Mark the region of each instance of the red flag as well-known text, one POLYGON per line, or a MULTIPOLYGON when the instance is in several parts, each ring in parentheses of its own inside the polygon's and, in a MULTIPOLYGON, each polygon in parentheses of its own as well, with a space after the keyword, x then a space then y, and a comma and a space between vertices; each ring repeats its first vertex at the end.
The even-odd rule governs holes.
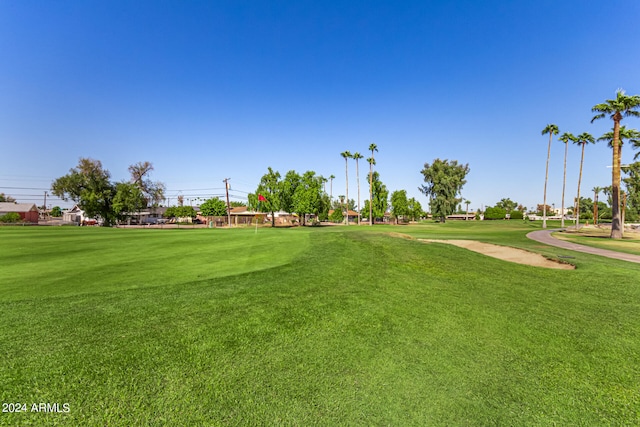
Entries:
POLYGON ((266 199, 263 195, 259 194, 258 196, 258 200, 261 201, 266 201, 266 199))

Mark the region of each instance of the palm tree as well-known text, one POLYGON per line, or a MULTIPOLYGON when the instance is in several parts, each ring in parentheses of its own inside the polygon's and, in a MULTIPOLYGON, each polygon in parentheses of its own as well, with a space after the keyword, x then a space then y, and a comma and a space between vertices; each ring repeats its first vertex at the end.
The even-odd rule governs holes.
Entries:
POLYGON ((544 190, 543 209, 543 228, 547 228, 546 219, 546 199, 547 189, 548 173, 550 154, 550 149, 553 135, 557 135, 559 132, 558 126, 554 124, 548 124, 542 131, 542 135, 549 134, 548 152, 546 164, 546 169, 544 190))
POLYGON ((466 205, 466 215, 465 220, 468 220, 469 209, 469 205, 471 202, 467 199, 466 198, 464 202, 466 205))
POLYGON ((594 193, 594 225, 598 225, 598 198, 599 194, 602 190, 602 188, 597 186, 592 189, 594 193))
POLYGON ((607 100, 603 103, 595 105, 591 111, 599 113, 592 118, 591 122, 605 117, 609 114, 614 123, 612 145, 613 156, 612 165, 612 214, 611 239, 621 239, 623 236, 623 230, 621 222, 620 201, 620 182, 621 178, 620 155, 620 121, 627 116, 640 117, 640 96, 636 95, 630 96, 626 95, 623 90, 617 90, 616 99, 607 100))
POLYGON ((564 222, 565 212, 564 208, 565 204, 565 199, 566 177, 566 162, 568 150, 568 141, 575 141, 575 137, 570 133, 564 132, 558 139, 564 143, 565 143, 564 169, 563 184, 562 196, 561 209, 561 227, 565 226, 564 222))
MULTIPOLYGON (((634 129, 627 129, 626 126, 620 126, 619 133, 618 156, 618 169, 622 171, 622 147, 627 139, 632 145, 636 146, 640 144, 640 132, 634 129)), ((598 141, 604 141, 608 142, 608 147, 613 148, 614 132, 610 131, 598 138, 598 141)), ((624 229, 625 202, 626 196, 620 190, 622 202, 621 201, 620 219, 621 229, 624 229)), ((612 211, 613 209, 613 203, 612 205, 612 211)))
POLYGON ((335 180, 335 175, 331 174, 329 178, 330 182, 330 206, 332 203, 332 182, 334 178, 335 180))
POLYGON ((349 225, 348 217, 349 215, 349 207, 348 186, 348 159, 353 157, 353 156, 349 151, 341 152, 341 156, 345 159, 346 171, 346 193, 347 209, 347 213, 345 217, 345 221, 346 225, 349 225))
POLYGON ((372 179, 373 175, 373 165, 376 165, 375 161, 374 152, 378 151, 376 143, 370 143, 369 149, 371 152, 371 157, 367 159, 370 165, 369 183, 370 185, 369 191, 370 195, 369 202, 369 225, 372 226, 373 224, 373 213, 372 208, 373 202, 372 197, 373 199, 372 179))
POLYGON ((355 152, 352 157, 356 162, 356 174, 357 178, 358 196, 358 214, 359 212, 358 219, 358 225, 360 225, 360 193, 359 172, 359 167, 358 160, 363 158, 363 156, 359 152, 355 152))
POLYGON ((576 206, 574 210, 574 214, 576 217, 575 222, 575 226, 577 230, 579 225, 580 205, 580 190, 582 174, 584 157, 584 153, 585 145, 591 143, 591 144, 595 143, 594 137, 588 133, 584 132, 575 138, 574 143, 582 146, 580 168, 578 185, 577 189, 577 193, 576 206))

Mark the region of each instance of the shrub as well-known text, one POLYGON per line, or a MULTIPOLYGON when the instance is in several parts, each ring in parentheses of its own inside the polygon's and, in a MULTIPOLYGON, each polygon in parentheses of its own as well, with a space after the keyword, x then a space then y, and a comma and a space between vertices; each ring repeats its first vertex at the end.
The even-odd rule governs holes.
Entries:
POLYGON ((335 209, 329 216, 329 221, 336 223, 339 223, 344 221, 344 217, 343 212, 339 209, 335 209))
POLYGON ((515 210, 510 213, 510 219, 523 219, 524 216, 522 211, 515 210))
POLYGON ((485 211, 485 217, 484 215, 485 220, 493 220, 504 219, 506 215, 506 210, 502 208, 494 207, 487 207, 485 211))
POLYGON ((15 212, 10 212, 2 216, 0 216, 0 222, 5 223, 15 223, 22 222, 22 220, 19 214, 15 212))

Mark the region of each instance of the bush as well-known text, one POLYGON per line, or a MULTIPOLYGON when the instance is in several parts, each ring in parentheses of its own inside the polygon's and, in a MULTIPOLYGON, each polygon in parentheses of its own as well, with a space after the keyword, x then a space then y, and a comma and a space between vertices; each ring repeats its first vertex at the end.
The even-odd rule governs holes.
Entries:
POLYGON ((5 223, 17 223, 22 222, 22 220, 19 214, 15 212, 11 212, 1 216, 0 217, 0 222, 5 223))
POLYGON ((336 223, 339 223, 344 221, 344 217, 343 212, 339 209, 335 209, 329 216, 329 221, 336 223))
POLYGON ((494 207, 488 207, 485 211, 485 217, 484 215, 485 220, 493 220, 504 219, 506 215, 506 210, 502 208, 494 207))
POLYGON ((510 214, 510 219, 523 219, 524 216, 522 211, 521 211, 515 210, 517 211, 512 211, 510 214))

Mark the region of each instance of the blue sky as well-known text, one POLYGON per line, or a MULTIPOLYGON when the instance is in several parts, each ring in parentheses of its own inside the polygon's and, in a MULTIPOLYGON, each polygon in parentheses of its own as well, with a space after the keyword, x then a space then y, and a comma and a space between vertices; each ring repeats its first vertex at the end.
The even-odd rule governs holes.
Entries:
MULTIPOLYGON (((339 153, 348 150, 368 156, 369 143, 377 143, 377 170, 390 191, 404 189, 426 206, 428 201, 417 189, 422 183, 421 168, 438 157, 469 163, 471 171, 462 193, 473 209, 492 204, 506 196, 529 207, 542 202, 547 141, 540 131, 549 123, 556 123, 562 132, 602 134, 613 126, 609 119, 590 124, 592 106, 614 96, 618 88, 640 95, 640 3, 634 0, 600 2, 582 1, 360 1, 344 2, 274 1, 4 1, 0 3, 0 191, 26 202, 39 202, 52 180, 67 173, 83 156, 100 160, 116 181, 128 179, 127 166, 142 160, 154 163, 153 179, 166 183, 173 204, 180 193, 185 199, 223 194, 223 178, 231 178, 232 196, 238 201, 254 190, 269 166, 281 172, 312 170, 324 176, 335 175, 332 195, 345 194, 345 162, 339 153)), ((582 195, 596 186, 610 185, 611 150, 602 143, 586 148, 582 195)), ((547 203, 561 205, 564 148, 563 144, 553 139, 547 203)), ((567 173, 567 201, 576 193, 580 153, 577 146, 570 146, 567 173)), ((349 164, 350 198, 356 198, 355 162, 349 164)), ((363 160, 359 171, 365 199, 367 165, 363 160)), ((631 162, 635 153, 625 146, 622 162, 631 162)), ((627 127, 640 128, 639 119, 626 119, 627 127)))

